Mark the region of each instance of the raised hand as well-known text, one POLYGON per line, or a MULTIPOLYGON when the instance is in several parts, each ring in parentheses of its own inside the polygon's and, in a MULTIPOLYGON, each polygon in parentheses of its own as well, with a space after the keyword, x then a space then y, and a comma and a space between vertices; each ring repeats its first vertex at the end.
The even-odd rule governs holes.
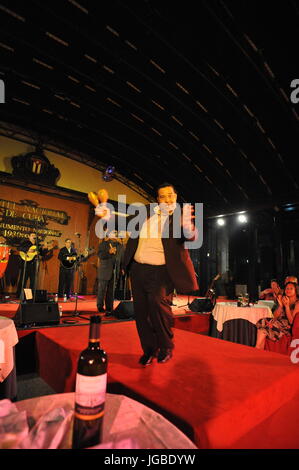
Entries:
POLYGON ((194 212, 194 207, 190 204, 185 204, 183 205, 182 218, 182 225, 184 229, 191 231, 194 229, 194 223, 193 221, 195 217, 193 214, 194 212))
POLYGON ((110 244, 112 243, 109 243, 109 253, 111 254, 115 254, 116 252, 116 247, 114 247, 110 244))
POLYGON ((281 295, 277 295, 277 300, 280 307, 283 307, 282 299, 282 295, 280 294, 281 295))

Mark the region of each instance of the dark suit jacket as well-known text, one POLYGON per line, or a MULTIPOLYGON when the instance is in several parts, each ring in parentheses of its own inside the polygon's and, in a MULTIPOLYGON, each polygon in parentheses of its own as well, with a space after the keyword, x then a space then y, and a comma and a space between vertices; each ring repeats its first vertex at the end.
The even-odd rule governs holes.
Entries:
POLYGON ((72 256, 77 256, 77 251, 72 246, 70 253, 66 247, 62 247, 64 248, 61 248, 58 255, 58 259, 64 263, 64 266, 61 262, 61 267, 64 268, 70 269, 70 268, 75 266, 75 265, 74 261, 68 262, 66 259, 67 257, 72 256))
POLYGON ((117 241, 108 240, 104 240, 99 246, 98 255, 100 260, 100 264, 98 270, 98 280, 105 280, 107 281, 111 279, 113 274, 113 270, 117 260, 119 250, 121 249, 121 244, 117 241), (109 253, 109 243, 112 246, 117 248, 117 251, 115 255, 109 253))
MULTIPOLYGON (((188 250, 184 248, 184 241, 186 241, 182 234, 180 238, 174 238, 172 233, 173 221, 173 216, 171 215, 165 223, 163 232, 167 231, 167 223, 169 223, 169 237, 162 238, 162 242, 164 250, 167 271, 175 287, 181 293, 193 291, 198 289, 198 285, 194 268, 188 250)), ((128 270, 133 259, 138 245, 139 237, 137 238, 129 238, 124 256, 123 265, 124 270, 128 270)), ((150 213, 150 206, 147 206, 147 218, 151 217, 154 213, 150 213)), ((143 224, 146 219, 140 220, 139 231, 140 231, 143 224)), ((181 210, 177 206, 176 211, 181 210)), ((131 219, 135 216, 131 216, 127 218, 131 219)))

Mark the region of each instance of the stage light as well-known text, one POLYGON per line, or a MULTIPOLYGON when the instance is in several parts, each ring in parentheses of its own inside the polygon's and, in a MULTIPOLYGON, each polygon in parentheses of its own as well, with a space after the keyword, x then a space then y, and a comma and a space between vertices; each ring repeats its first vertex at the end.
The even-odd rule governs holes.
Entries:
POLYGON ((247 223, 247 218, 244 214, 240 214, 238 217, 238 221, 241 223, 247 223))
POLYGON ((103 175, 103 180, 107 182, 112 181, 113 179, 114 173, 115 171, 115 167, 111 166, 108 166, 103 175))
POLYGON ((107 166, 109 167, 106 169, 106 172, 109 174, 113 174, 114 170, 115 172, 115 167, 111 166, 107 166))
POLYGON ((223 218, 219 218, 218 220, 217 218, 217 224, 220 226, 224 226, 226 222, 225 221, 223 218))

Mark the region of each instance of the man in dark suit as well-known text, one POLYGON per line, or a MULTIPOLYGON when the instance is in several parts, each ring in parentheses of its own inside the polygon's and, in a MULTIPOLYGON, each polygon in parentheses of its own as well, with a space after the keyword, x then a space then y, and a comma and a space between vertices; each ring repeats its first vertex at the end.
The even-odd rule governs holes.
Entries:
POLYGON ((190 205, 183 206, 183 211, 177 204, 177 194, 175 188, 170 183, 165 183, 157 188, 157 207, 147 206, 147 213, 140 223, 138 237, 129 238, 124 256, 123 267, 126 270, 130 269, 134 307, 137 328, 143 353, 139 360, 140 365, 148 366, 156 356, 159 363, 164 363, 171 359, 174 346, 172 329, 173 323, 173 316, 171 308, 171 301, 174 288, 180 292, 190 292, 198 289, 195 271, 188 251, 184 246, 184 242, 194 240, 197 234, 193 221, 192 209, 190 205), (180 238, 174 238, 173 231, 174 220, 179 220, 180 238))
POLYGON ((38 266, 38 256, 42 256, 49 250, 43 247, 38 244, 36 233, 32 231, 27 239, 22 242, 19 248, 21 266, 20 273, 17 290, 17 296, 20 297, 22 288, 26 288, 27 281, 30 280, 29 288, 34 290, 35 286, 36 278, 36 274, 38 266), (26 258, 26 263, 24 258, 24 257, 26 258))
POLYGON ((104 302, 105 304, 105 308, 106 316, 111 316, 113 308, 115 284, 116 284, 116 277, 117 263, 121 247, 121 245, 117 240, 115 231, 111 231, 105 238, 99 246, 98 255, 99 259, 98 276, 97 308, 99 312, 104 312, 104 302))
POLYGON ((76 250, 73 246, 72 240, 68 238, 65 241, 65 246, 59 250, 58 258, 60 262, 59 279, 58 293, 59 297, 63 297, 65 293, 67 298, 68 300, 71 294, 71 290, 73 285, 75 269, 76 260, 78 255, 76 250))

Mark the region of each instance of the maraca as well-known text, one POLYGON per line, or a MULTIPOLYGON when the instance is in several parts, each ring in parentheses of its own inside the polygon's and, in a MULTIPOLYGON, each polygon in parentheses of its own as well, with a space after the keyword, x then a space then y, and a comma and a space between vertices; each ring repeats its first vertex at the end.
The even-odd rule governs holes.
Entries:
POLYGON ((88 198, 91 203, 96 207, 99 203, 99 201, 97 195, 96 196, 95 192, 89 192, 88 194, 88 198))
POLYGON ((97 195, 99 202, 104 204, 108 201, 109 195, 108 197, 108 193, 106 189, 99 189, 97 195))

